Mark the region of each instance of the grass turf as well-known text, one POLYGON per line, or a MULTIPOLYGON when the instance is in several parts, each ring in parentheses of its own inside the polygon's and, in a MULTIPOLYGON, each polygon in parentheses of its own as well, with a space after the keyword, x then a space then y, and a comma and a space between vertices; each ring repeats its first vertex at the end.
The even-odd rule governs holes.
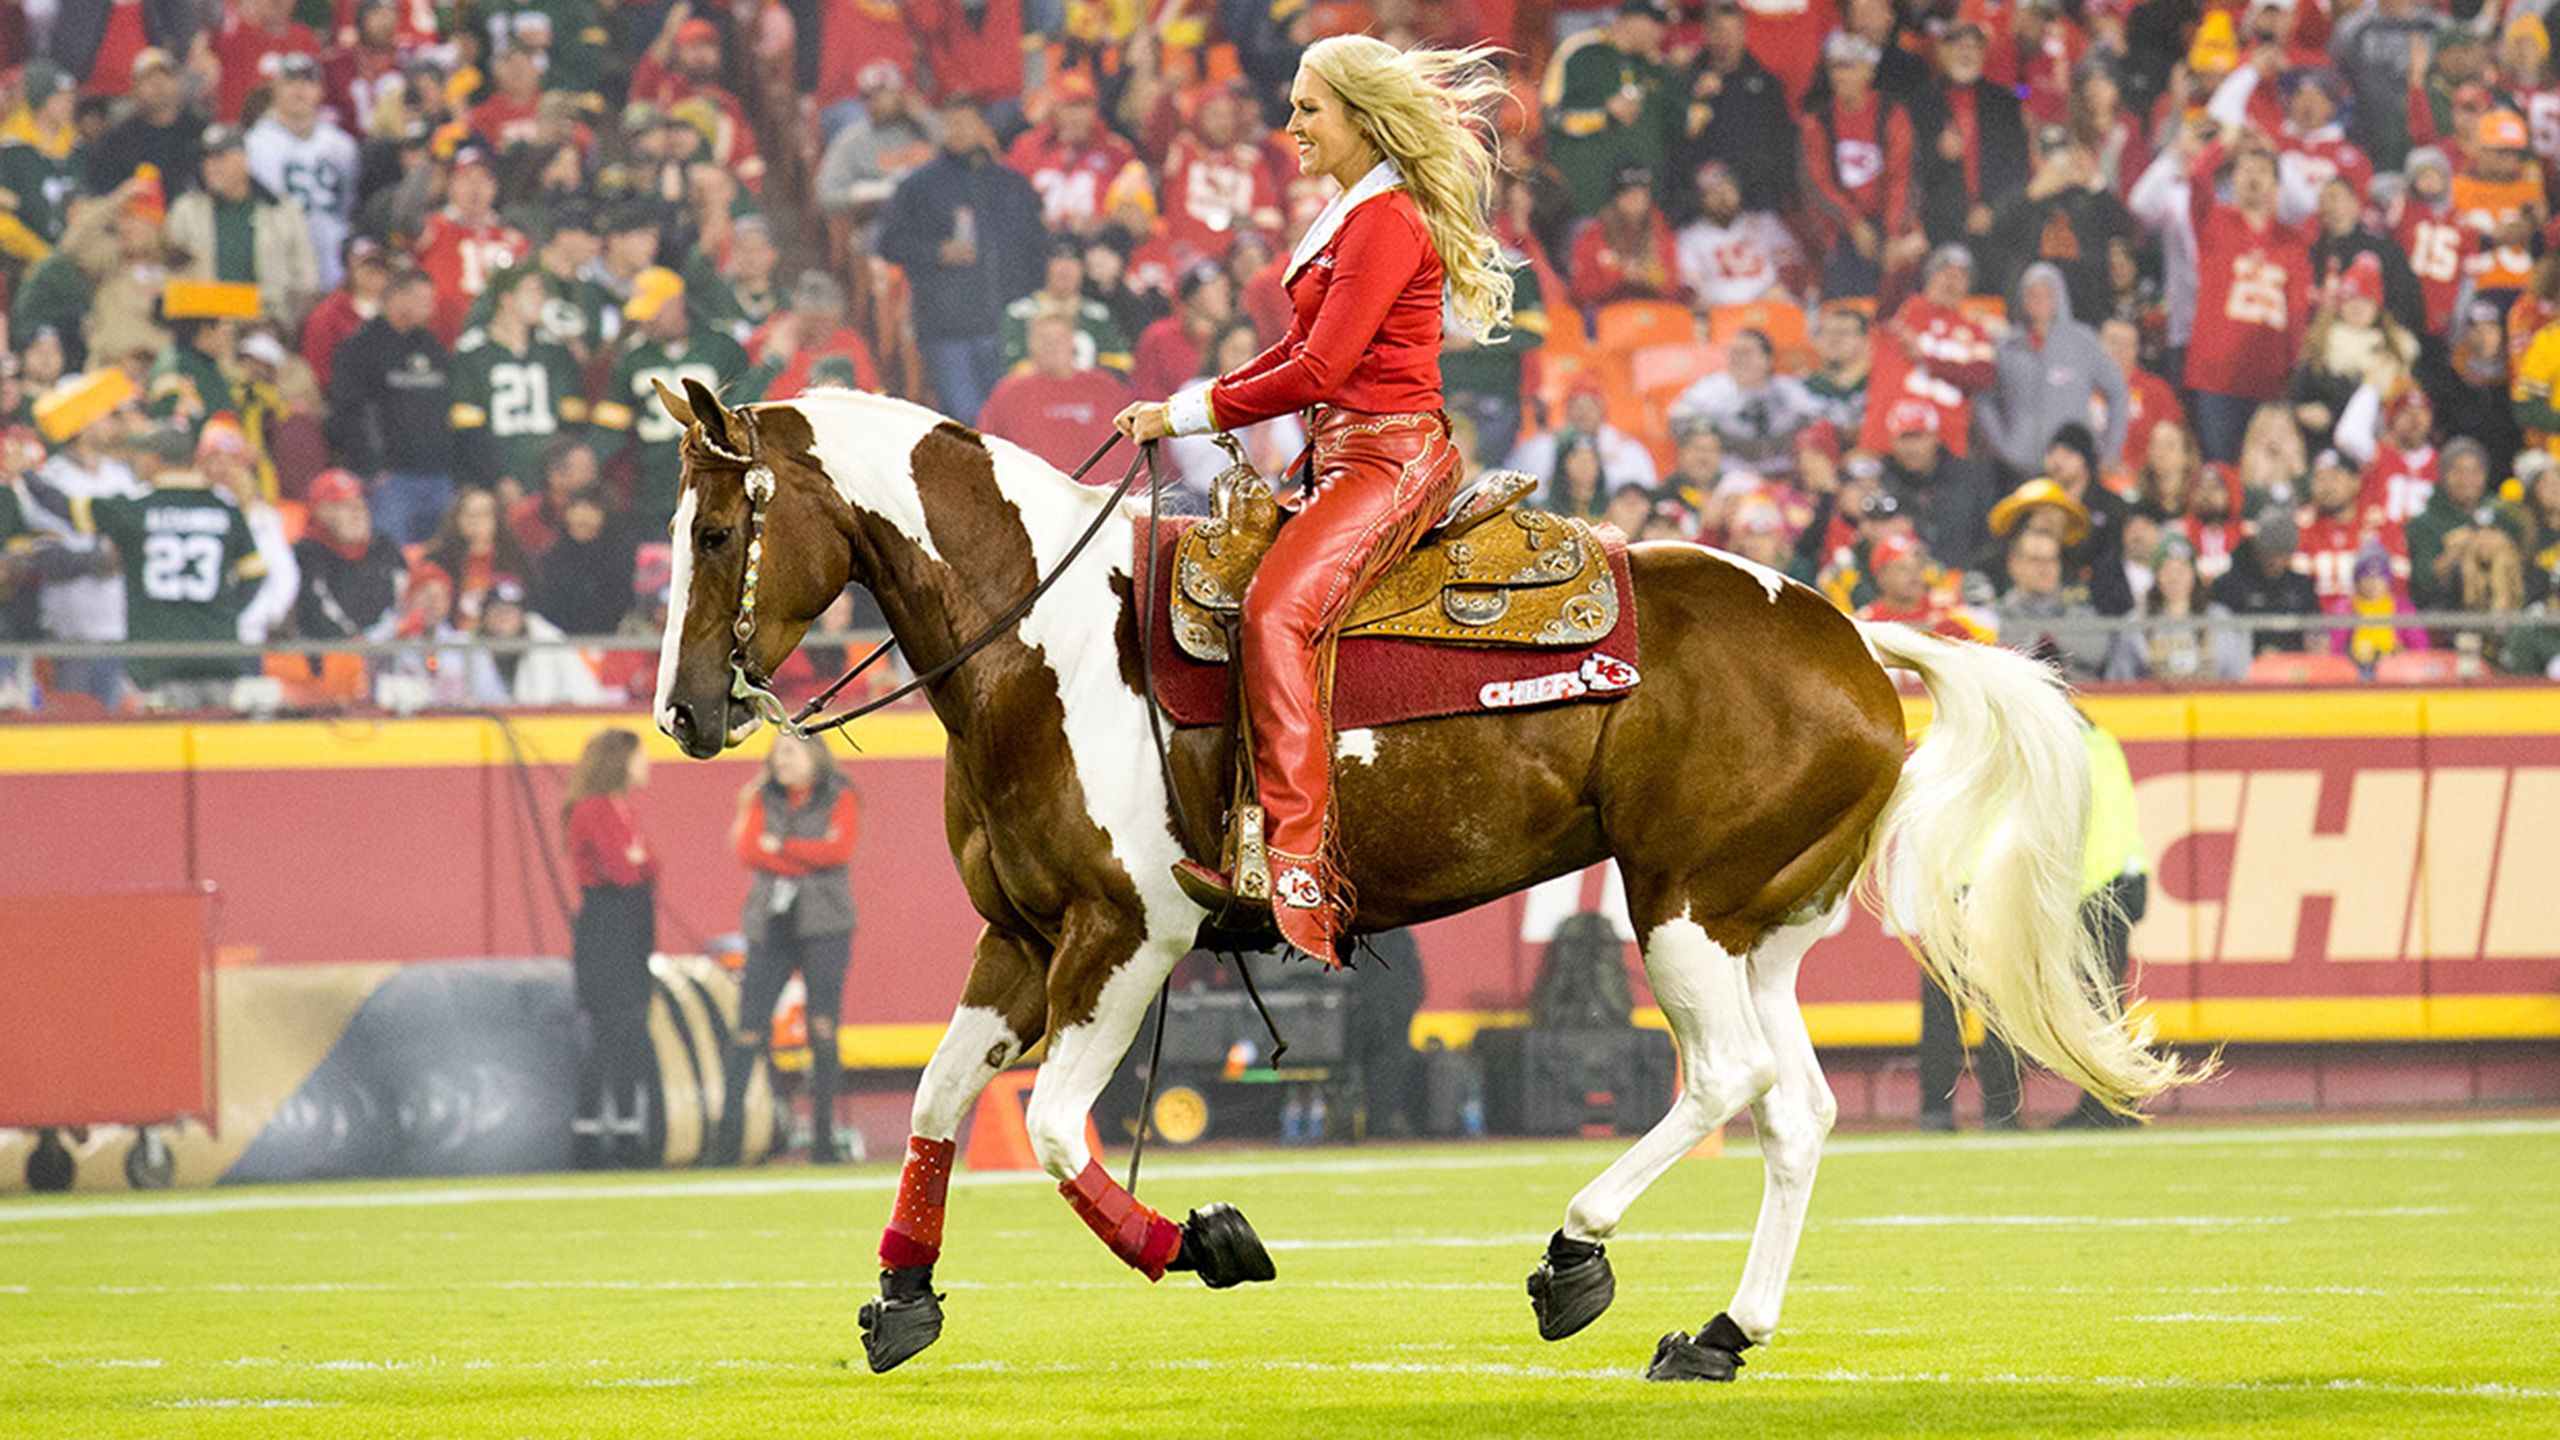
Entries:
POLYGON ((1434 1434, 2554 1436, 2560 1424, 2560 1122, 2525 1121, 2169 1130, 2133 1135, 1843 1138, 1827 1157, 1781 1334, 1731 1387, 1645 1385, 1635 1378, 1662 1330, 1697 1326, 1727 1303, 1759 1198, 1761 1169, 1749 1150, 1680 1165, 1639 1204, 1611 1251, 1620 1281, 1616 1308, 1570 1342, 1539 1343, 1519 1284, 1568 1198, 1616 1149, 1586 1142, 1244 1153, 1159 1160, 1143 1189, 1159 1207, 1235 1201, 1273 1246, 1280 1283, 1214 1295, 1181 1275, 1151 1289, 1107 1257, 1048 1186, 1025 1177, 960 1177, 942 1274, 950 1325, 941 1344, 885 1378, 864 1371, 853 1321, 893 1179, 886 1168, 274 1188, 171 1196, 0 1201, 0 1435, 561 1436, 1434 1434))

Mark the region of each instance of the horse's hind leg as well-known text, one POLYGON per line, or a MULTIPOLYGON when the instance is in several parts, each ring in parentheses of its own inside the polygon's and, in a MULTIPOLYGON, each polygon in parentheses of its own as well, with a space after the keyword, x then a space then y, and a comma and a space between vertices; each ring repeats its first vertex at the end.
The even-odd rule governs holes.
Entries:
POLYGON ((1631 913, 1642 928, 1644 958, 1653 991, 1678 1044, 1683 1089, 1665 1116, 1627 1152, 1576 1196, 1529 1287, 1543 1339, 1562 1339, 1587 1325, 1606 1309, 1615 1292, 1603 1248, 1634 1199, 1713 1130, 1771 1086, 1775 1067, 1750 998, 1745 943, 1728 949, 1683 904, 1671 904, 1630 874, 1631 913))
POLYGON ((1748 965, 1749 1000, 1775 1066, 1773 1082, 1751 1107, 1765 1170, 1764 1201, 1732 1306, 1693 1335, 1676 1332, 1663 1338, 1647 1374, 1652 1379, 1733 1379, 1743 1351, 1768 1339, 1775 1330, 1789 1270, 1802 1231, 1821 1149, 1836 1115, 1836 1104, 1822 1075, 1795 997, 1795 980, 1802 957, 1837 917, 1841 901, 1809 919, 1769 930, 1753 950, 1748 965))
POLYGON ((879 1247, 883 1267, 880 1297, 862 1307, 860 1319, 867 1359, 873 1372, 887 1371, 933 1343, 941 1333, 942 1313, 931 1283, 943 1232, 946 1190, 955 1155, 958 1124, 991 1079, 1040 1038, 1046 1024, 1048 955, 1041 945, 990 925, 980 935, 962 1000, 919 1081, 896 1205, 879 1247))

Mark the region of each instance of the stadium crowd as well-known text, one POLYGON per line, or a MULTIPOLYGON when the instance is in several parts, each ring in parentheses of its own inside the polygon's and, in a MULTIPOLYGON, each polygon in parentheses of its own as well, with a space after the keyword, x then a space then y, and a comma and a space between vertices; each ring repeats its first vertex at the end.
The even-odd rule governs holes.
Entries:
MULTIPOLYGON (((2241 679, 2254 674, 2560 674, 2560 627, 2416 628, 2412 611, 2537 612, 2560 575, 2560 84, 2536 0, 1763 0, 1167 0, 28 0, 0 7, 0 272, 9 316, 0 397, 0 640, 237 640, 269 646, 264 673, 316 698, 368 698, 387 677, 443 703, 605 703, 647 690, 645 653, 475 642, 654 635, 665 605, 680 436, 653 387, 694 377, 750 400, 832 383, 905 393, 1069 467, 1122 406, 1238 363, 1285 328, 1284 262, 1331 184, 1300 177, 1278 129, 1299 50, 1343 29, 1432 44, 1504 37, 1512 89, 1497 228, 1519 280, 1516 325, 1499 343, 1448 342, 1448 408, 1472 463, 1528 470, 1546 507, 1725 548, 1819 586, 1846 609, 2043 650, 2080 678, 2241 679), (426 640, 396 661, 299 652, 293 641, 426 640), (2244 633, 2235 617, 2325 615, 2338 626, 2244 633), (2073 622, 2132 614, 2154 623, 2114 632, 2073 622)), ((107 656, 46 662, 48 688, 114 705, 219 703, 244 661, 107 656)), ((1260 469, 1283 472, 1304 437, 1285 419, 1241 437, 1260 469)), ((1224 453, 1174 441, 1181 501, 1196 506, 1224 453)))

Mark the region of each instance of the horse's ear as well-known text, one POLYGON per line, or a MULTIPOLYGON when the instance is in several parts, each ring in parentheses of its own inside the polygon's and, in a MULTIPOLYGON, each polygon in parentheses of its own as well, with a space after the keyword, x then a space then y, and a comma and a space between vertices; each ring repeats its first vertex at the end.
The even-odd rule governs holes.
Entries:
POLYGON ((707 439, 722 450, 733 451, 737 449, 729 411, 722 405, 717 396, 697 379, 687 376, 682 381, 692 418, 702 426, 707 439))
POLYGON ((695 412, 686 399, 669 388, 663 380, 653 378, 652 382, 661 405, 680 427, 690 427, 695 421, 695 412))

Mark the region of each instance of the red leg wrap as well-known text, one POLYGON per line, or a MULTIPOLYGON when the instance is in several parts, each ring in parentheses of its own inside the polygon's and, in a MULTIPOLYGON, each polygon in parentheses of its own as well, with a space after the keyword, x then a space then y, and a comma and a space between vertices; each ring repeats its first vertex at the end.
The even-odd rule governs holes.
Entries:
POLYGON ((945 1219, 947 1192, 956 1150, 955 1141, 910 1137, 892 1220, 884 1231, 879 1252, 884 1265, 895 1270, 931 1264, 938 1259, 945 1219))
POLYGON ((1159 1280, 1182 1246, 1180 1227, 1138 1201, 1108 1175, 1097 1160, 1091 1161, 1074 1179, 1059 1186, 1061 1192, 1084 1221, 1118 1257, 1152 1281, 1159 1280))

